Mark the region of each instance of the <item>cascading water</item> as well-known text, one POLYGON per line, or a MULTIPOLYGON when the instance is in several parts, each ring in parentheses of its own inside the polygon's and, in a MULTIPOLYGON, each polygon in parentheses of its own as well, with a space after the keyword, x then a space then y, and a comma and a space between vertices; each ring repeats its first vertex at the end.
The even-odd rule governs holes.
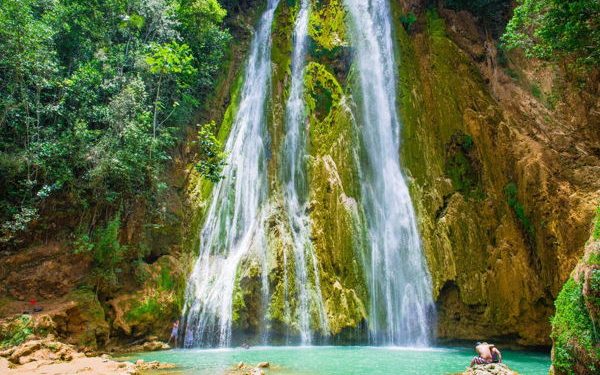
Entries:
POLYGON ((367 223, 370 251, 365 267, 370 297, 369 326, 371 341, 377 344, 426 346, 429 342, 429 330, 433 304, 430 279, 423 255, 413 207, 406 182, 401 170, 399 158, 400 139, 400 123, 396 109, 395 66, 389 5, 386 0, 344 0, 350 15, 351 37, 355 52, 355 62, 358 73, 358 83, 357 99, 359 110, 358 118, 363 150, 361 165, 361 183, 362 203, 367 223))
MULTIPOLYGON (((271 30, 275 10, 280 0, 269 0, 267 9, 262 16, 252 42, 238 109, 226 146, 228 156, 223 178, 214 188, 211 203, 201 235, 200 253, 188 282, 183 326, 184 346, 227 346, 231 343, 233 291, 239 264, 253 248, 258 252, 257 256, 263 263, 263 271, 266 267, 266 249, 264 238, 262 210, 267 197, 267 138, 265 108, 271 73, 271 30)), ((267 294, 267 279, 263 278, 263 296, 267 294)))
POLYGON ((283 159, 282 178, 284 185, 284 200, 292 237, 294 249, 295 293, 290 296, 287 270, 288 266, 287 256, 284 251, 284 264, 285 308, 288 320, 292 321, 292 314, 289 302, 290 297, 296 298, 296 311, 293 317, 298 323, 302 345, 311 344, 313 328, 319 328, 322 334, 328 334, 328 325, 321 292, 317 258, 310 240, 310 222, 307 212, 307 201, 308 191, 306 169, 306 114, 303 95, 303 84, 308 36, 308 24, 310 8, 309 0, 303 0, 296 21, 294 31, 294 46, 292 60, 292 76, 290 92, 286 105, 286 132, 283 150, 283 159), (310 319, 313 311, 318 315, 319 327, 310 327, 310 319))

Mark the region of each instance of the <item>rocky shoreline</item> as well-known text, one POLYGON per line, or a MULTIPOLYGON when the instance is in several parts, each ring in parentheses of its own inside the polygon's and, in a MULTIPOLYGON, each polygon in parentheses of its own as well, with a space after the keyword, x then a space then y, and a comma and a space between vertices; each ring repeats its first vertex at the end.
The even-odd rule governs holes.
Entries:
MULTIPOLYGON (((74 346, 57 341, 52 334, 43 339, 32 339, 24 342, 19 345, 0 351, 0 373, 9 375, 30 374, 51 374, 55 375, 78 374, 99 375, 104 374, 127 375, 141 374, 150 370, 160 370, 174 368, 174 365, 155 361, 147 362, 139 360, 134 363, 126 361, 117 361, 109 355, 91 352, 83 353, 74 346)), ((162 343, 161 349, 168 348, 166 344, 162 343)), ((158 346, 153 343, 153 347, 158 346)))

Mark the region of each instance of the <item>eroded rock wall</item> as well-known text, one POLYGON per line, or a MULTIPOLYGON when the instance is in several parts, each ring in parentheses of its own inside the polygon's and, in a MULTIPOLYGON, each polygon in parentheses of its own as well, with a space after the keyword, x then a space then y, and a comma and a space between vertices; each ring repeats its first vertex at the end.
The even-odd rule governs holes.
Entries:
MULTIPOLYGON (((578 116, 576 110, 565 116, 565 105, 551 109, 523 87, 523 82, 508 76, 511 69, 520 70, 524 75, 536 70, 546 72, 540 66, 500 66, 495 40, 486 37, 470 13, 443 10, 425 12, 409 34, 398 26, 400 86, 400 109, 404 121, 402 158, 411 179, 413 200, 418 210, 422 237, 432 276, 438 308, 438 334, 440 339, 467 339, 490 338, 528 345, 548 345, 553 302, 576 262, 589 235, 589 223, 599 199, 600 164, 592 139, 587 134, 599 116, 589 116, 598 105, 591 100, 584 116, 578 116)), ((567 103, 573 93, 566 89, 562 100, 567 103)), ((561 80, 555 72, 549 79, 561 80)), ((396 18, 403 11, 398 6, 396 18)))

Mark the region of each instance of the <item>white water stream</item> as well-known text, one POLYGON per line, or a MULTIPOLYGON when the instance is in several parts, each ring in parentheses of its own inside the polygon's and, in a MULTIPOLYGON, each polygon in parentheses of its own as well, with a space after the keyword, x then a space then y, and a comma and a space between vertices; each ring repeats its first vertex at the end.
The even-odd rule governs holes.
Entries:
POLYGON ((311 344, 313 338, 312 331, 320 330, 323 335, 328 335, 328 324, 321 291, 317 257, 310 239, 311 224, 308 214, 307 200, 308 192, 306 168, 307 154, 306 146, 307 130, 307 119, 303 96, 304 92, 304 74, 306 63, 306 54, 308 39, 308 25, 310 9, 309 0, 302 0, 300 9, 295 24, 293 39, 292 72, 290 93, 286 105, 286 133, 283 148, 283 159, 282 172, 284 187, 284 201, 294 246, 295 294, 290 294, 287 270, 288 266, 287 256, 284 252, 284 266, 285 303, 286 315, 299 323, 300 341, 303 345, 311 344), (310 322, 313 311, 319 318, 319 327, 311 327, 310 322), (290 298, 295 298, 297 307, 296 314, 292 315, 289 302, 290 298))
MULTIPOLYGON (((375 344, 425 346, 429 344, 433 304, 430 279, 422 251, 415 214, 400 163, 400 122, 396 108, 396 85, 394 51, 388 0, 343 0, 348 10, 357 84, 355 96, 358 108, 356 117, 361 140, 361 202, 368 234, 368 253, 364 265, 370 301, 368 321, 371 341, 375 344)), ((210 204, 200 236, 200 252, 188 282, 182 326, 184 347, 200 346, 221 347, 232 345, 233 295, 240 264, 246 259, 258 261, 261 267, 263 304, 269 300, 267 249, 264 230, 268 192, 267 168, 268 136, 266 125, 266 105, 271 82, 271 27, 279 0, 268 0, 267 9, 262 16, 252 42, 238 108, 226 146, 228 157, 223 179, 214 187, 210 204)), ((307 208, 308 192, 307 171, 307 128, 306 110, 303 100, 303 82, 307 51, 310 0, 302 0, 294 29, 291 84, 286 107, 286 129, 281 170, 284 204, 293 241, 293 257, 284 254, 285 315, 297 328, 301 344, 312 344, 316 333, 326 337, 330 331, 321 291, 318 261, 310 239, 311 227, 307 208), (293 278, 286 270, 293 261, 293 278)))
POLYGON ((358 74, 357 103, 359 108, 358 121, 363 150, 361 164, 361 183, 362 201, 368 232, 369 255, 365 267, 370 298, 369 325, 371 340, 374 344, 427 346, 433 306, 430 277, 424 259, 414 211, 406 182, 402 172, 399 158, 400 142, 400 123, 396 107, 396 86, 394 49, 388 0, 344 0, 350 15, 351 37, 358 74))
MULTIPOLYGON (((223 173, 224 177, 214 188, 205 223, 200 235, 200 253, 188 282, 184 318, 184 346, 229 346, 231 342, 232 324, 233 292, 239 265, 246 255, 253 250, 257 253, 256 257, 266 264, 267 250, 264 239, 263 220, 263 210, 267 196, 267 137, 265 108, 271 77, 271 30, 275 10, 280 0, 269 0, 252 42, 240 98, 239 108, 232 126, 226 147, 229 156, 223 173)), ((263 278, 263 295, 268 295, 266 278, 263 278)))

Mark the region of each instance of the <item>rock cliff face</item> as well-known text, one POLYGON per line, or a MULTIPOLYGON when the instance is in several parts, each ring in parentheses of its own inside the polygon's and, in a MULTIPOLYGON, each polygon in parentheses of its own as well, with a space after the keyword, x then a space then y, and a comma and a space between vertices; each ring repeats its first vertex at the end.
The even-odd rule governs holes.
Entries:
POLYGON ((530 345, 549 345, 549 317, 553 312, 552 303, 583 250, 599 195, 600 167, 597 150, 598 125, 597 99, 566 85, 562 76, 551 68, 534 65, 515 55, 499 57, 496 41, 485 37, 471 15, 465 12, 442 11, 428 12, 409 36, 398 27, 402 101, 399 107, 404 115, 403 161, 412 179, 413 198, 420 214, 420 227, 433 279, 438 309, 438 337, 442 339, 489 337, 530 345), (526 87, 540 80, 546 81, 548 92, 560 90, 560 98, 553 108, 542 98, 537 98, 526 87))

